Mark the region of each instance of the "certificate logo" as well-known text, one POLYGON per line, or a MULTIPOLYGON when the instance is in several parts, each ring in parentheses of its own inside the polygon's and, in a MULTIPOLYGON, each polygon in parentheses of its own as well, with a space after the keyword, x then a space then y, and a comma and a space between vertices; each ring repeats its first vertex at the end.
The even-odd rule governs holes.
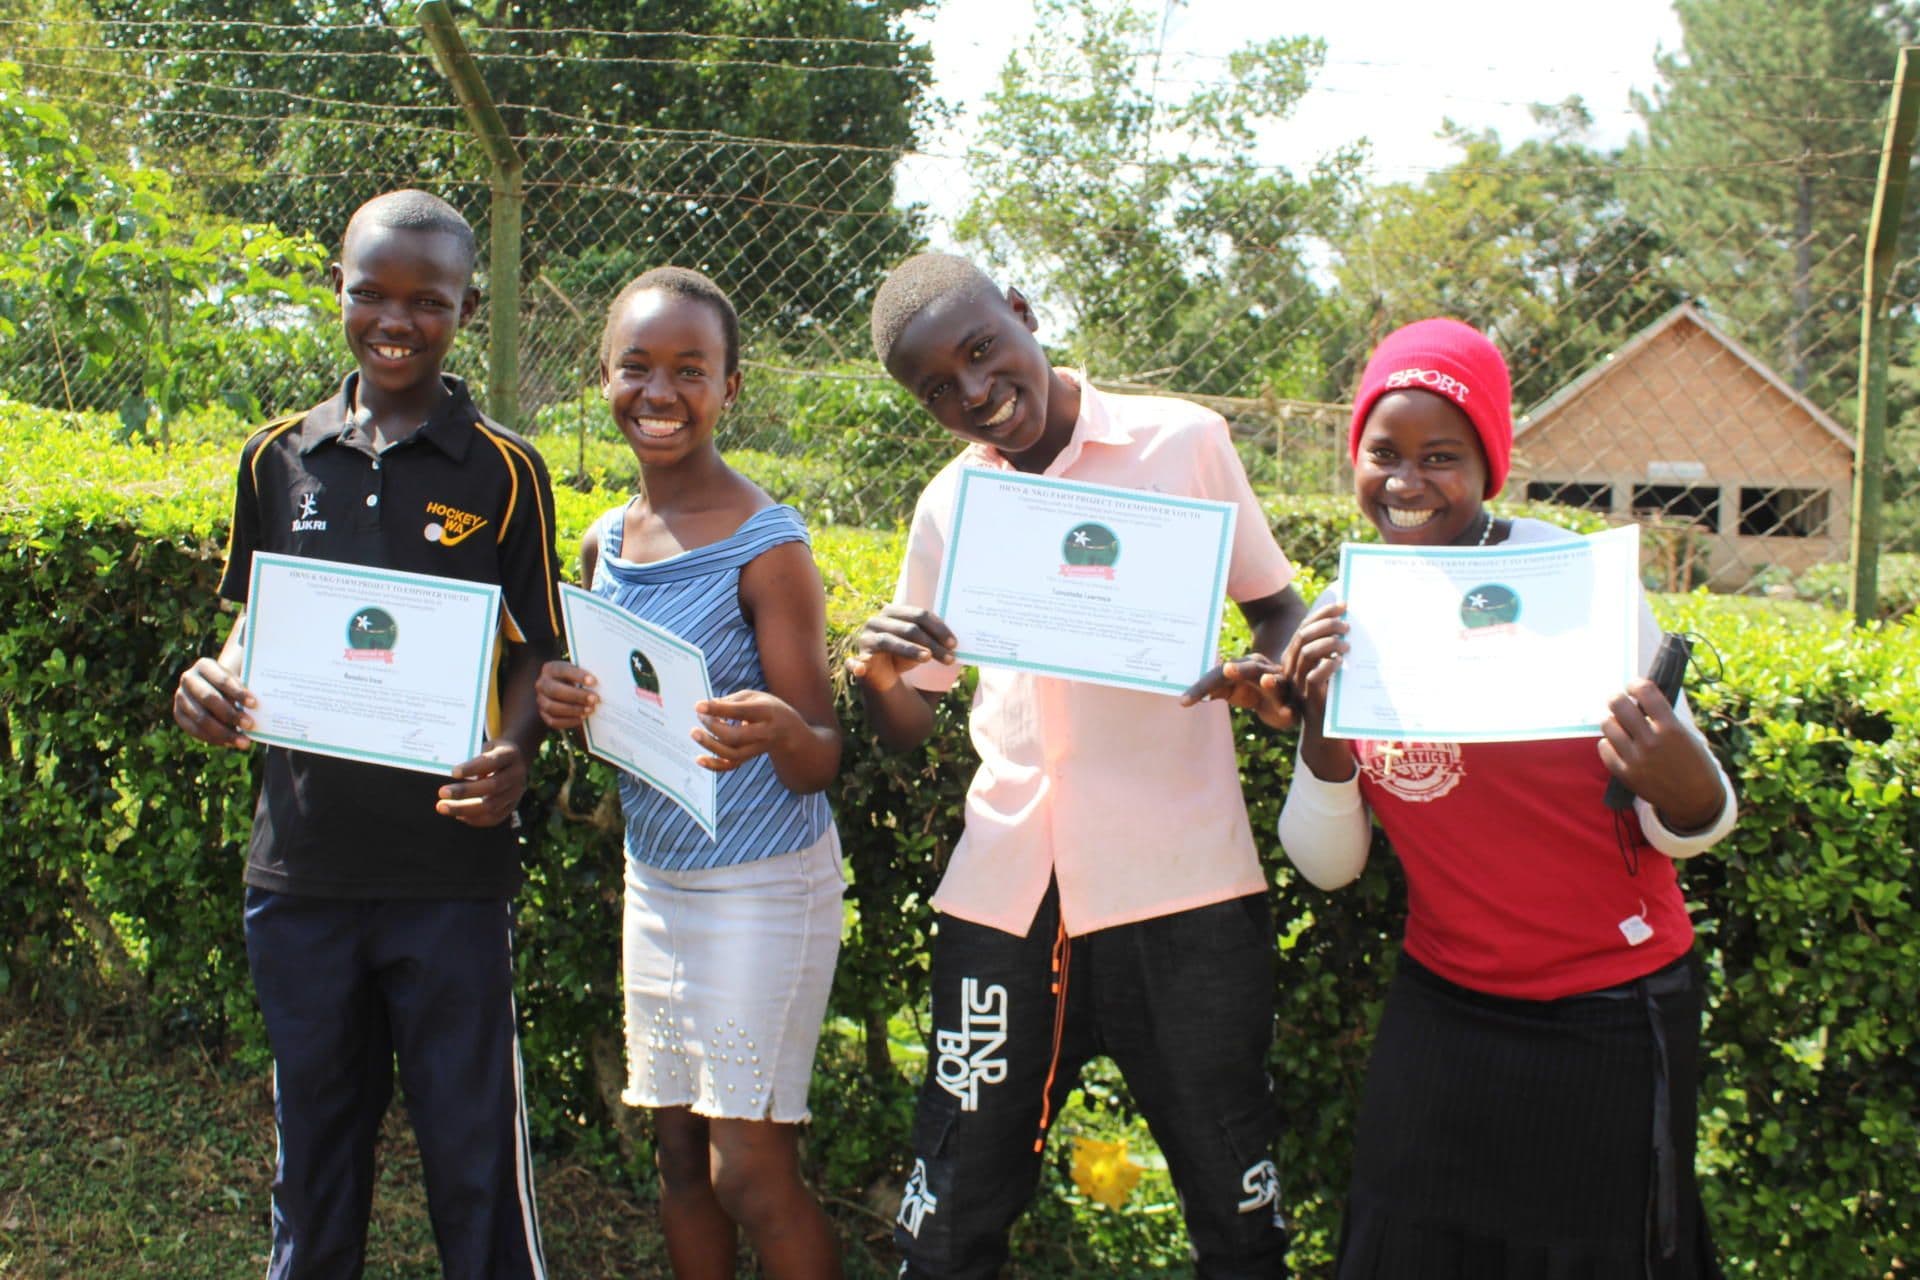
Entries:
POLYGON ((1521 602, 1517 593, 1502 584, 1490 583, 1474 587, 1463 596, 1460 607, 1460 616, 1466 635, 1491 634, 1511 630, 1521 613, 1521 602))
POLYGON ((346 633, 348 647, 344 656, 350 661, 382 661, 391 665, 398 634, 397 622, 388 612, 376 606, 366 606, 355 611, 349 621, 346 633))
POLYGON ((1414 743, 1366 742, 1359 745, 1360 766, 1372 782, 1401 799, 1412 802, 1428 802, 1439 799, 1453 790, 1464 777, 1464 761, 1459 745, 1450 743, 1414 743))
POLYGON ((634 684, 634 693, 641 702, 657 707, 663 705, 658 674, 650 661, 642 651, 635 649, 630 652, 629 667, 634 684))
POLYGON ((1095 578, 1111 580, 1115 577, 1114 567, 1120 555, 1120 540, 1111 529, 1097 522, 1088 521, 1076 525, 1067 533, 1062 546, 1063 563, 1060 570, 1061 576, 1071 578, 1095 578))

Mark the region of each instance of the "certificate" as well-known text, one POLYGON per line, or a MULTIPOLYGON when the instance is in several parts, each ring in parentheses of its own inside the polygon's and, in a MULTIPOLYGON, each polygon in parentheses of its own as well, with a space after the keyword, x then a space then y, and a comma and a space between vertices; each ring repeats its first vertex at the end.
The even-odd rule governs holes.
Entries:
POLYGON ((487 695, 499 628, 501 593, 496 585, 257 551, 252 557, 241 681, 258 700, 248 738, 308 752, 442 775, 479 754, 486 728, 487 695))
POLYGON ((1323 732, 1331 737, 1428 742, 1506 741, 1599 736, 1608 701, 1636 674, 1640 615, 1637 525, 1576 539, 1486 548, 1413 548, 1348 544, 1342 548, 1339 594, 1347 603, 1350 649, 1331 683, 1323 732))
POLYGON ((716 831, 716 774, 695 762, 707 752, 689 736, 698 722, 694 705, 713 696, 703 651, 681 638, 589 592, 562 583, 561 600, 572 661, 595 676, 600 701, 584 727, 589 751, 653 786, 682 809, 713 839, 716 831))
POLYGON ((1179 695, 1213 666, 1237 507, 1227 503, 975 468, 962 469, 935 607, 958 641, 956 658, 974 665, 1003 667, 1105 685, 1179 695))

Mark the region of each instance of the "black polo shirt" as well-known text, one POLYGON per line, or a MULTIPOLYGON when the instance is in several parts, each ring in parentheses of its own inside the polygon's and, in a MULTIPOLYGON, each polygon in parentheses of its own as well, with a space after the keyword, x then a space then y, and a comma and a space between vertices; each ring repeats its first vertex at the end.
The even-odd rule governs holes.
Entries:
MULTIPOLYGON (((249 439, 241 451, 230 545, 219 593, 244 605, 256 550, 497 584, 503 589, 505 639, 552 653, 559 630, 552 491, 542 458, 526 441, 481 416, 460 380, 446 378, 450 395, 415 434, 376 453, 366 425, 348 420, 356 373, 333 398, 301 415, 271 423, 249 439)), ((521 882, 514 824, 478 829, 434 812, 441 777, 270 746, 251 839, 246 883, 271 891, 341 898, 509 896, 521 882)))

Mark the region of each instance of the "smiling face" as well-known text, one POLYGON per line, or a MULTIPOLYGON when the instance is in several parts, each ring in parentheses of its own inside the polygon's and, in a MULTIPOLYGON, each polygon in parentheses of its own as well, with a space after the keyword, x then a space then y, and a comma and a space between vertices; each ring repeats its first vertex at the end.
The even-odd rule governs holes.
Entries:
POLYGON ((1036 321, 1030 306, 1016 290, 1009 289, 1004 297, 984 290, 953 294, 930 303, 902 328, 888 355, 887 371, 919 400, 945 429, 964 440, 989 446, 1010 457, 1032 449, 1047 436, 1051 366, 1034 335, 1036 321))
POLYGON ((662 289, 644 288, 632 294, 609 325, 606 363, 602 365, 603 390, 618 428, 643 464, 664 465, 710 445, 715 424, 739 392, 740 373, 726 373, 726 334, 718 312, 706 302, 662 289))
POLYGON ((1477 434, 1468 416, 1449 400, 1427 391, 1403 390, 1388 393, 1375 402, 1363 428, 1355 461, 1356 501, 1387 543, 1409 545, 1459 545, 1481 534, 1482 495, 1487 483, 1487 463, 1477 434))
POLYGON ((354 226, 343 247, 341 260, 329 270, 339 300, 347 343, 360 370, 363 388, 396 399, 438 390, 441 369, 458 330, 472 315, 479 297, 471 285, 471 262, 463 245, 450 233, 373 225, 354 226))

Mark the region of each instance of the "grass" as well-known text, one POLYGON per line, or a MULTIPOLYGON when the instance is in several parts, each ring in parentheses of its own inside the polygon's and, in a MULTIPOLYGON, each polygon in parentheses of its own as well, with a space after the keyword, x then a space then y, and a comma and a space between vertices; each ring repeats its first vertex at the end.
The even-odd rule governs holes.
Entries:
MULTIPOLYGON (((268 1075, 209 1054, 195 1043, 157 1043, 131 1017, 99 1014, 74 1018, 15 1000, 0 1005, 0 1280, 259 1277, 266 1265, 274 1136, 268 1075)), ((1123 1278, 1185 1273, 1185 1239, 1163 1163, 1140 1118, 1108 1112, 1102 1104, 1118 1083, 1111 1064, 1098 1059, 1056 1126, 1040 1196, 1015 1233, 1009 1275, 1034 1278, 1099 1274, 1123 1278), (1125 1213, 1091 1207, 1066 1175, 1075 1136, 1125 1140, 1146 1174, 1125 1213)), ((536 1178, 549 1273, 556 1280, 644 1280, 668 1275, 654 1204, 582 1160, 536 1158, 536 1178)), ((421 1185, 418 1155, 402 1109, 396 1105, 383 1130, 365 1273, 367 1280, 437 1280, 439 1269, 421 1185)), ((892 1204, 878 1185, 861 1205, 829 1197, 850 1280, 882 1280, 898 1267, 890 1242, 892 1204)), ((923 1052, 922 1039, 902 1023, 897 1050, 914 1056, 923 1052)), ((741 1275, 755 1274, 751 1258, 743 1254, 741 1275)))
MULTIPOLYGON (((270 1089, 266 1075, 212 1059, 195 1046, 158 1046, 115 1019, 69 1020, 40 1009, 0 1007, 0 1278, 81 1277, 93 1280, 256 1277, 264 1273, 269 1236, 269 1193, 274 1147, 270 1089)), ((539 1161, 535 1173, 551 1277, 650 1277, 667 1275, 654 1207, 579 1163, 539 1161)), ((384 1129, 365 1275, 371 1280, 432 1280, 440 1273, 420 1182, 418 1155, 401 1109, 396 1106, 384 1129)))

